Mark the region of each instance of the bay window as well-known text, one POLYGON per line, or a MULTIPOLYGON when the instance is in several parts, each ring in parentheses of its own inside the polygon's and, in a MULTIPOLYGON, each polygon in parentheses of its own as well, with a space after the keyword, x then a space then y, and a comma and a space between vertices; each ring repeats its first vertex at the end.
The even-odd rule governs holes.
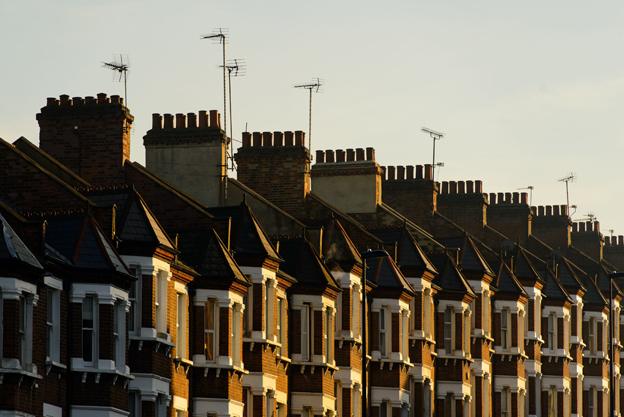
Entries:
POLYGON ((425 289, 424 293, 423 304, 423 330, 425 338, 431 338, 431 330, 432 326, 431 319, 431 296, 430 289, 425 289))
POLYGON ((266 339, 274 340, 274 325, 273 321, 274 315, 273 313, 274 309, 275 296, 274 291, 274 280, 267 279, 265 285, 265 301, 264 328, 266 336, 266 339))
POLYGON ((129 298, 128 327, 128 331, 132 333, 136 332, 138 333, 141 326, 141 299, 142 271, 140 266, 136 265, 131 268, 135 274, 136 281, 131 284, 129 292, 129 298))
POLYGON ((244 306, 240 304, 236 303, 232 309, 232 332, 231 336, 232 346, 232 358, 234 366, 241 367, 241 351, 242 347, 241 330, 242 313, 244 306))
POLYGON ((547 347, 553 350, 557 348, 556 329, 557 318, 555 313, 553 312, 548 315, 548 324, 547 347))
POLYGON ((97 365, 97 360, 98 356, 97 351, 97 336, 98 322, 97 317, 98 309, 97 298, 93 295, 87 295, 82 302, 82 355, 85 365, 97 365))
POLYGON ((19 296, 18 334, 18 340, 20 356, 20 365, 22 369, 29 369, 32 364, 32 336, 33 314, 33 296, 28 294, 19 296))
POLYGON ((333 331, 334 330, 333 323, 333 313, 331 308, 326 308, 325 313, 325 332, 324 336, 325 340, 325 356, 326 362, 330 363, 333 362, 333 346, 334 342, 333 331))
POLYGON ((121 302, 116 302, 113 307, 113 336, 115 352, 115 366, 119 372, 125 373, 126 335, 125 316, 125 303, 121 302))
POLYGON ((596 353, 597 349, 597 343, 596 320, 593 316, 589 318, 588 327, 588 338, 587 342, 588 350, 592 353, 596 353))
POLYGON ((453 352, 455 329, 455 324, 454 326, 455 318, 455 313, 453 307, 447 307, 444 313, 443 334, 443 343, 444 349, 446 354, 452 354, 453 352))
POLYGON ((500 344, 502 349, 506 350, 510 348, 510 324, 511 320, 510 315, 510 309, 504 308, 501 312, 501 337, 500 344))
POLYGON ((204 311, 204 353, 207 361, 212 362, 216 361, 217 351, 216 353, 217 339, 217 304, 215 299, 208 299, 205 304, 204 311))
POLYGON ((361 334, 361 328, 360 324, 361 318, 360 304, 361 306, 360 293, 360 287, 356 285, 352 287, 351 292, 352 313, 351 320, 351 327, 354 339, 360 338, 361 334))
POLYGON ((155 294, 156 328, 157 331, 161 337, 167 333, 167 300, 168 282, 167 278, 168 274, 166 271, 159 271, 154 278, 155 281, 153 286, 155 294))
POLYGON ((511 393, 509 388, 508 387, 504 387, 501 393, 501 417, 511 417, 511 393))

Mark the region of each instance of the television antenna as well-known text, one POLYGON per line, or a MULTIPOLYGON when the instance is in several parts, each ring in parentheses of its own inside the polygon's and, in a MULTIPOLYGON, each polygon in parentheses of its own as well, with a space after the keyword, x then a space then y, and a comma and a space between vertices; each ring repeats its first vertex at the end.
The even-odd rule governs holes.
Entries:
POLYGON ((565 177, 559 179, 558 181, 561 182, 565 182, 566 190, 566 199, 568 211, 568 213, 570 208, 569 199, 569 183, 575 181, 576 177, 574 173, 571 173, 565 177))
POLYGON ((433 172, 432 173, 432 180, 435 181, 435 172, 436 164, 435 160, 436 152, 436 141, 437 141, 441 140, 444 136, 444 134, 440 132, 435 131, 424 126, 421 130, 426 133, 429 134, 433 141, 433 153, 432 168, 433 172))
POLYGON ((114 71, 118 72, 119 79, 118 80, 120 83, 123 79, 124 87, 124 101, 127 108, 128 103, 127 98, 127 73, 129 69, 128 59, 126 56, 126 62, 124 62, 124 57, 120 53, 118 61, 113 60, 109 62, 103 62, 103 67, 108 69, 114 71))
POLYGON ((438 162, 434 165, 441 170, 441 167, 442 169, 445 165, 445 163, 444 162, 438 162))
POLYGON ((226 137, 227 137, 227 79, 226 56, 226 46, 228 38, 227 29, 223 28, 216 28, 212 34, 206 35, 202 35, 200 39, 211 39, 222 46, 222 64, 221 66, 223 70, 223 121, 224 121, 223 125, 226 137))
POLYGON ((234 153, 233 144, 233 124, 232 101, 231 78, 234 77, 241 77, 245 75, 246 71, 246 66, 244 60, 236 58, 231 60, 226 63, 225 68, 227 70, 228 88, 229 105, 230 123, 230 153, 229 157, 230 165, 229 169, 233 171, 235 168, 233 153, 234 153))
POLYGON ((313 160, 312 151, 312 137, 311 133, 312 119, 312 92, 318 93, 320 91, 320 87, 324 84, 320 78, 317 78, 312 81, 308 83, 295 85, 294 88, 304 89, 308 90, 309 94, 308 129, 308 145, 310 152, 310 159, 313 160))
POLYGON ((530 186, 518 188, 518 190, 529 190, 529 206, 532 206, 532 201, 534 186, 532 185, 528 185, 530 186))

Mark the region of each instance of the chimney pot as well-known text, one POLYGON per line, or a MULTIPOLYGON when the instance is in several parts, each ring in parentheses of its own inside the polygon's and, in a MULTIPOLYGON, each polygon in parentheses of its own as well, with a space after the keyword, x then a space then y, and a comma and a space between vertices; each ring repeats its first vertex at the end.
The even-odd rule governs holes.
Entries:
POLYGON ((405 180, 405 167, 403 166, 397 166, 397 180, 405 180))
POLYGON ((262 146, 265 147, 269 147, 273 146, 273 143, 272 132, 263 132, 262 135, 262 146))
POLYGON ((561 205, 561 215, 564 216, 568 216, 568 209, 567 205, 561 205))
POLYGON ((423 179, 423 166, 421 165, 416 165, 416 179, 423 179))
POLYGON ((109 103, 109 101, 106 93, 98 93, 97 96, 97 103, 100 104, 105 104, 109 103))
POLYGON ((199 128, 208 128, 208 114, 206 110, 200 110, 198 114, 199 118, 199 128))
POLYGON ((365 160, 365 152, 363 148, 357 148, 356 151, 356 161, 361 161, 365 160))
POLYGON ((285 133, 284 131, 285 145, 287 147, 292 147, 294 144, 294 132, 292 131, 286 131, 285 133))
POLYGON ((489 193, 489 201, 490 205, 496 204, 496 194, 494 193, 489 193))
POLYGON ((512 202, 512 193, 510 192, 506 192, 504 195, 505 204, 506 203, 511 204, 512 202))
POLYGON ((452 194, 457 194, 457 182, 455 181, 449 181, 449 193, 452 194))
POLYGON ((465 194, 465 182, 463 181, 458 181, 457 183, 458 189, 458 193, 461 194, 465 194))
POLYGON ((155 113, 153 114, 152 115, 152 129, 157 130, 163 129, 162 128, 162 117, 160 114, 156 113, 155 113))
POLYGON ((346 160, 349 162, 355 161, 355 150, 353 149, 347 149, 346 152, 346 160))
POLYGON ((110 98, 110 103, 113 104, 122 104, 121 101, 121 99, 119 95, 111 95, 110 98))
POLYGON ((538 206, 538 214, 539 216, 543 216, 545 213, 545 207, 543 206, 538 206))
POLYGON ((179 129, 182 128, 186 128, 186 117, 185 115, 181 113, 177 113, 176 116, 176 125, 175 127, 179 129))
POLYGON ((69 99, 69 95, 65 94, 64 94, 60 96, 60 105, 63 106, 70 106, 71 104, 70 100, 69 99))
POLYGON ((395 180, 396 176, 395 175, 395 170, 396 170, 394 166, 388 166, 387 169, 387 176, 388 180, 395 180))
POLYGON ((513 199, 513 203, 516 204, 520 204, 520 193, 518 192, 514 192, 512 195, 513 199))
POLYGON ((618 235, 617 240, 617 244, 621 246, 622 245, 624 245, 624 235, 618 235))
POLYGON ((475 193, 482 194, 483 192, 483 185, 482 180, 475 180, 475 193))
POLYGON ((522 192, 521 195, 521 204, 527 205, 528 203, 528 193, 526 192, 522 192))
POLYGON ((367 147, 366 150, 366 160, 369 161, 375 161, 375 152, 374 148, 370 147, 367 147))
POLYGON ((252 135, 252 146, 255 147, 261 147, 262 145, 262 133, 260 132, 253 132, 252 135))
POLYGON ((548 205, 546 207, 546 215, 548 216, 552 216, 552 206, 548 205))
POLYGON ((554 205, 556 206, 553 206, 553 215, 555 216, 559 216, 560 214, 560 207, 558 205, 554 205))
POLYGON ((499 192, 498 194, 497 192, 498 203, 501 204, 506 203, 505 199, 504 194, 503 192, 499 192))
POLYGON ((173 115, 168 113, 164 114, 164 128, 167 129, 173 129, 174 125, 173 121, 174 119, 173 115))
POLYGON ((273 142, 274 146, 278 147, 282 147, 284 143, 284 137, 283 132, 279 131, 275 131, 274 133, 273 131, 273 142))
POLYGON ((323 150, 317 150, 316 153, 316 163, 324 163, 325 161, 325 154, 323 150))
POLYGON ((443 181, 442 184, 442 189, 441 194, 448 194, 449 192, 449 185, 448 181, 443 181))
POLYGON ((593 223, 590 221, 586 221, 585 226, 586 224, 586 231, 589 232, 593 231, 593 223))
POLYGON ((578 227, 579 225, 579 232, 585 232, 586 225, 585 222, 579 222, 578 227))
POLYGON ((212 128, 220 128, 220 123, 219 116, 220 116, 217 110, 210 110, 209 112, 210 126, 212 128))
POLYGON ((56 106, 59 104, 58 100, 54 97, 48 97, 46 101, 46 105, 49 106, 56 106))
POLYGON ((242 132, 242 146, 243 148, 247 147, 251 147, 251 133, 249 132, 242 132))
POLYGON ((304 147, 305 145, 305 134, 303 131, 297 130, 299 131, 295 131, 295 146, 299 146, 304 147))
POLYGON ((475 193, 474 188, 474 182, 471 180, 467 180, 466 183, 466 193, 471 194, 475 193))
POLYGON ((85 104, 96 104, 97 101, 96 101, 95 97, 91 96, 86 96, 85 99, 85 104))
POLYGON ((410 166, 406 166, 406 179, 411 180, 415 179, 414 178, 414 166, 408 165, 410 166))
POLYGON ((74 106, 79 106, 83 104, 84 103, 84 99, 81 97, 73 97, 72 100, 74 106))
POLYGON ((427 180, 432 180, 433 178, 432 169, 432 165, 430 164, 425 164, 424 169, 424 179, 427 180))
POLYGON ((197 128, 197 116, 196 114, 191 112, 187 114, 187 126, 190 128, 197 128))
POLYGON ((333 163, 335 162, 334 155, 334 151, 332 150, 327 150, 325 151, 326 161, 328 163, 333 163))
POLYGON ((335 152, 336 158, 336 162, 343 163, 345 162, 345 151, 343 150, 336 150, 335 152))
POLYGON ((578 232, 578 224, 579 223, 575 222, 573 223, 572 224, 572 230, 574 233, 578 232))

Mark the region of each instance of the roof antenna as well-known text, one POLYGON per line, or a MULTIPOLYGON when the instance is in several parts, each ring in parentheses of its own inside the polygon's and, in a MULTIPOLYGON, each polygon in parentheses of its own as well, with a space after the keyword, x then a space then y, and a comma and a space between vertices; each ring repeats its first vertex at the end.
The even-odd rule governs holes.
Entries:
POLYGON ((313 160, 312 149, 312 137, 311 133, 312 119, 312 92, 318 93, 320 91, 320 87, 323 85, 323 81, 319 78, 317 78, 312 81, 308 83, 295 85, 294 88, 307 89, 309 93, 308 130, 308 145, 310 152, 310 160, 313 160))
POLYGON ((202 35, 200 39, 211 39, 215 41, 222 46, 222 63, 221 67, 223 70, 223 119, 224 121, 223 126, 227 138, 227 80, 226 76, 227 72, 226 63, 226 46, 228 37, 227 29, 223 28, 216 28, 211 35, 202 35))
POLYGON ((129 69, 129 60, 126 55, 126 63, 124 63, 124 57, 121 53, 119 56, 119 61, 103 62, 103 67, 119 73, 119 77, 118 81, 121 82, 123 78, 124 86, 124 100, 126 107, 128 106, 127 93, 127 73, 129 69))
POLYGON ((560 182, 565 182, 566 188, 566 200, 567 204, 566 204, 568 212, 568 214, 570 209, 569 196, 569 183, 575 181, 576 177, 574 173, 570 173, 569 175, 558 180, 560 182))
POLYGON ((532 185, 528 185, 530 186, 518 188, 518 190, 529 190, 529 206, 532 206, 532 201, 534 186, 532 185))
POLYGON ((421 130, 425 133, 429 134, 433 141, 433 148, 432 171, 432 181, 435 181, 435 170, 436 164, 435 160, 436 152, 436 141, 437 141, 441 140, 444 136, 444 134, 440 132, 435 131, 426 127, 421 128, 421 130))
POLYGON ((244 61, 241 59, 232 59, 225 64, 225 69, 227 70, 228 90, 229 103, 230 125, 230 155, 228 155, 228 159, 230 163, 229 169, 233 172, 236 168, 234 162, 233 133, 232 100, 231 79, 233 77, 241 77, 245 75, 246 67, 244 61))

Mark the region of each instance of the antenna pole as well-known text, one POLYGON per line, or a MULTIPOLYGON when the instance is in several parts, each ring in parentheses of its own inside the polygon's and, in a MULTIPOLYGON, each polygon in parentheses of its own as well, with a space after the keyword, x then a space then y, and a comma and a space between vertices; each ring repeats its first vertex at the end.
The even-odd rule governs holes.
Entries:
POLYGON ((128 107, 127 90, 127 71, 125 71, 123 72, 124 80, 124 98, 125 106, 128 107))
POLYGON ((227 108, 226 106, 227 102, 226 79, 226 48, 225 35, 222 35, 221 39, 222 43, 222 50, 223 72, 223 83, 224 105, 224 129, 227 138, 227 108))
POLYGON ((428 134, 429 134, 433 141, 433 145, 432 166, 432 180, 435 181, 435 169, 436 165, 435 161, 436 153, 436 141, 441 140, 444 136, 444 134, 425 127, 424 127, 420 130, 422 131, 428 134))
POLYGON ((310 154, 312 151, 312 136, 311 132, 312 120, 312 88, 309 88, 309 112, 308 141, 308 146, 310 150, 310 154))
POLYGON ((231 75, 233 68, 228 68, 228 90, 229 102, 230 124, 230 161, 231 167, 230 165, 230 170, 234 170, 233 151, 233 127, 232 104, 231 81, 231 75))
POLYGON ((435 154, 436 146, 436 138, 433 136, 432 135, 433 141, 433 148, 432 167, 432 178, 434 182, 435 180, 435 158, 436 152, 435 154))

